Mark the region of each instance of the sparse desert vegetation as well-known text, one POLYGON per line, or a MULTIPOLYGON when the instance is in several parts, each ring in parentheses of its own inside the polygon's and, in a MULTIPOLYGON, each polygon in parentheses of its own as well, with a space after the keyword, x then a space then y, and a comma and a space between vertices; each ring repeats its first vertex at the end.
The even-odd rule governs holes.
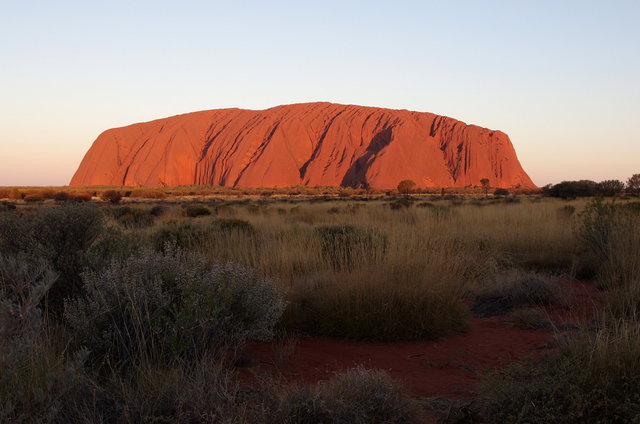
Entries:
MULTIPOLYGON (((174 189, 98 190, 8 190, 0 211, 0 422, 131 423, 135 422, 232 423, 318 423, 507 422, 633 422, 640 414, 637 382, 640 378, 638 336, 640 311, 640 209, 634 198, 597 200, 582 198, 567 200, 503 192, 485 196, 482 186, 471 196, 413 193, 400 197, 353 190, 344 196, 340 190, 309 197, 259 190, 250 195, 190 195, 205 188, 174 189), (306 382, 281 373, 262 373, 245 354, 246 343, 324 337, 356 343, 409 343, 447 340, 473 331, 479 319, 521 332, 557 334, 557 340, 546 351, 495 369, 473 370, 480 382, 470 398, 441 411, 383 372, 354 364, 328 381, 306 382), (567 324, 556 317, 570 315, 573 305, 566 283, 578 280, 601 291, 602 303, 590 320, 567 324)), ((446 362, 464 363, 465 351, 446 362)), ((425 367, 446 367, 424 360, 425 367)))

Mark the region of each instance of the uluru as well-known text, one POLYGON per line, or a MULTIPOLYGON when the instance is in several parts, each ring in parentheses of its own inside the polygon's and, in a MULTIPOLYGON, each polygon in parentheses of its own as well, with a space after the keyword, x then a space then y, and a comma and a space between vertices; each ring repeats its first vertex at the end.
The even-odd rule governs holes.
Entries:
POLYGON ((492 187, 517 188, 536 188, 521 166, 509 137, 503 132, 488 129, 431 113, 318 102, 278 106, 265 110, 223 109, 195 112, 107 130, 98 137, 86 154, 70 183, 71 186, 142 186, 151 187, 202 184, 239 187, 338 186, 384 189, 396 187, 401 180, 408 179, 415 181, 418 187, 461 187, 480 184, 481 179, 488 178, 492 187))

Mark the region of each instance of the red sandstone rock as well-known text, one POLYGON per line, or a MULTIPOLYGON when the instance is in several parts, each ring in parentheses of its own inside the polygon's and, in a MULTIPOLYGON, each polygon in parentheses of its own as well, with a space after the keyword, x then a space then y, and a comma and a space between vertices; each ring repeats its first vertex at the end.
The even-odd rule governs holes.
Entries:
POLYGON ((280 106, 261 111, 234 109, 226 109, 196 112, 108 130, 101 134, 87 153, 71 181, 72 186, 112 185, 117 186, 174 186, 196 184, 244 187, 333 186, 369 187, 383 189, 396 187, 400 180, 413 179, 419 187, 443 187, 479 185, 482 178, 489 178, 492 187, 511 187, 534 188, 534 184, 522 168, 508 136, 500 131, 494 131, 430 113, 426 113, 326 103, 310 103, 280 106))

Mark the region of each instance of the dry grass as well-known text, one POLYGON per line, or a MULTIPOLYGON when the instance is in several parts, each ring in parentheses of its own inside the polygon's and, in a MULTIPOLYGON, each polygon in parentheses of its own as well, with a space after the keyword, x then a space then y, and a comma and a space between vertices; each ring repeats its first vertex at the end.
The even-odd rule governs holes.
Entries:
MULTIPOLYGON (((376 198, 357 190, 327 191, 324 198, 302 199, 307 189, 272 192, 257 190, 244 199, 241 190, 187 187, 161 190, 168 198, 147 200, 157 194, 131 193, 122 200, 127 207, 115 207, 96 199, 109 188, 89 189, 94 205, 105 211, 106 227, 83 251, 83 263, 97 274, 118 267, 114 259, 122 263, 143 246, 166 252, 168 241, 201 254, 206 264, 232 261, 273 280, 288 303, 280 326, 289 336, 302 332, 367 340, 423 340, 444 337, 467 328, 470 300, 493 293, 514 302, 510 309, 564 301, 545 276, 559 274, 574 275, 584 263, 591 244, 575 234, 584 220, 585 201, 564 201, 521 197, 519 201, 477 198, 442 197, 400 199, 376 198), (212 214, 193 218, 185 216, 188 207, 206 207, 212 214), (529 284, 525 278, 533 275, 545 282, 529 284)), ((227 364, 205 355, 186 361, 182 355, 173 361, 136 361, 126 373, 97 375, 99 368, 71 360, 72 328, 62 329, 60 321, 36 334, 33 353, 2 391, 12 395, 13 410, 5 413, 25 412, 35 419, 63 422, 300 422, 317 412, 327 422, 376 422, 379 405, 370 403, 372 391, 388 401, 385 422, 413 422, 414 407, 384 374, 359 370, 314 388, 275 388, 275 397, 242 389, 227 364), (38 390, 30 395, 23 384, 30 384, 38 390), (32 400, 32 395, 42 396, 43 404, 32 400), (53 384, 47 384, 46 375, 53 375, 53 384), (59 344, 50 343, 54 335, 60 338, 59 344)), ((558 417, 589 421, 584 405, 592 403, 603 409, 592 417, 606 417, 610 411, 626 419, 639 408, 635 397, 619 401, 638 386, 638 312, 640 301, 638 216, 620 213, 604 238, 595 238, 604 253, 594 263, 601 286, 610 288, 605 313, 595 330, 589 328, 562 344, 558 354, 536 365, 511 371, 486 393, 478 411, 498 421, 558 422, 558 417)), ((50 220, 35 220, 39 215, 55 217, 63 200, 44 199, 50 194, 20 189, 3 193, 18 198, 16 211, 1 212, 5 223, 37 222, 40 226, 27 234, 39 243, 50 220), (25 205, 23 196, 42 196, 42 202, 25 205)), ((540 316, 529 310, 515 310, 511 316, 514 325, 532 328, 540 324, 540 316)), ((12 236, 17 225, 4 225, 0 254, 22 238, 12 236)), ((285 337, 278 361, 287 361, 296 346, 285 337)), ((167 321, 166 335, 181 326, 167 321)), ((141 287, 140 279, 132 273, 131 287, 141 287)), ((71 234, 70 230, 62 228, 51 235, 71 234)), ((70 190, 70 199, 84 192, 70 190)), ((86 298, 88 294, 77 291, 72 294, 86 298)), ((75 266, 68 273, 79 274, 75 266)))
MULTIPOLYGON (((169 206, 154 228, 141 231, 158 246, 169 239, 203 254, 211 261, 234 261, 249 266, 276 280, 289 302, 282 325, 290 330, 368 340, 431 339, 465 330, 468 315, 465 300, 483 289, 500 270, 515 267, 541 268, 547 271, 570 273, 578 250, 571 222, 556 212, 565 202, 551 201, 508 203, 481 200, 456 204, 446 201, 435 201, 433 207, 416 207, 409 201, 409 206, 393 210, 386 201, 245 202, 205 204, 215 213, 195 219, 184 218, 182 206, 169 206), (349 228, 352 234, 333 236, 327 245, 326 228, 349 228), (220 222, 242 223, 223 227, 220 222), (234 219, 221 220, 220 216, 234 219)), ((578 201, 571 204, 579 211, 584 205, 578 201)))
POLYGON ((640 360, 640 328, 637 322, 621 321, 605 321, 595 330, 585 328, 559 342, 559 350, 540 360, 513 365, 499 375, 484 381, 481 394, 474 407, 482 418, 481 422, 496 423, 514 422, 541 423, 636 423, 640 414, 640 360))

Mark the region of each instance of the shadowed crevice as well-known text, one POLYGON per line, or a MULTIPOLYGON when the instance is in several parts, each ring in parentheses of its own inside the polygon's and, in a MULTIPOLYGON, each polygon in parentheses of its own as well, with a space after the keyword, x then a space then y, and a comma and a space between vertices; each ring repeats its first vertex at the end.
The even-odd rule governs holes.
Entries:
POLYGON ((368 188, 369 186, 366 175, 374 157, 390 143, 393 137, 393 127, 388 127, 376 134, 371 140, 363 155, 356 159, 346 173, 341 182, 341 186, 349 186, 355 188, 361 187, 368 188))

